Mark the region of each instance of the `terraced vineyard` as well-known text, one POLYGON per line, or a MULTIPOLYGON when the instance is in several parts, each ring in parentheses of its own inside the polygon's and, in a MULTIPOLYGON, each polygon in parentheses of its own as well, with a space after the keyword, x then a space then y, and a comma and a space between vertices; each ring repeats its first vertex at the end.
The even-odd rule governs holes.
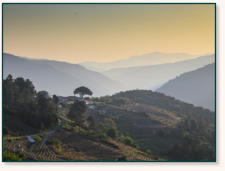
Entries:
POLYGON ((53 161, 57 160, 57 157, 55 153, 50 150, 47 146, 48 145, 40 144, 34 144, 31 150, 34 154, 35 152, 35 158, 36 156, 37 160, 42 161, 53 161))
MULTIPOLYGON (((136 90, 117 94, 113 96, 89 99, 89 104, 93 105, 93 108, 89 108, 83 113, 84 121, 80 124, 73 120, 68 113, 58 113, 56 126, 47 129, 39 130, 36 134, 32 132, 26 136, 23 132, 19 134, 16 132, 3 137, 3 150, 6 155, 11 153, 20 156, 22 161, 155 161, 159 160, 163 161, 174 160, 192 160, 192 154, 198 154, 199 158, 195 160, 213 160, 213 156, 214 118, 214 113, 204 109, 187 104, 167 96, 149 91, 136 90), (205 150, 208 155, 205 158, 205 150), (185 151, 187 148, 192 150, 185 151)), ((65 106, 69 112, 69 106, 65 106)))
POLYGON ((122 156, 126 155, 128 160, 135 161, 142 161, 140 160, 146 161, 153 160, 148 154, 134 148, 115 141, 116 140, 109 139, 104 143, 91 140, 85 137, 83 137, 77 134, 71 133, 70 131, 62 129, 61 131, 57 131, 52 138, 59 139, 62 143, 60 149, 56 148, 51 145, 46 145, 41 142, 29 143, 25 137, 19 139, 9 140, 4 140, 4 151, 6 151, 18 154, 22 152, 27 158, 27 161, 116 161, 122 156))
POLYGON ((39 142, 32 144, 28 144, 28 142, 24 142, 27 140, 23 139, 22 140, 18 140, 10 142, 8 141, 4 141, 4 151, 8 151, 13 153, 17 153, 21 152, 25 154, 27 156, 28 160, 43 161, 51 161, 58 160, 56 154, 45 145, 40 142, 39 142))

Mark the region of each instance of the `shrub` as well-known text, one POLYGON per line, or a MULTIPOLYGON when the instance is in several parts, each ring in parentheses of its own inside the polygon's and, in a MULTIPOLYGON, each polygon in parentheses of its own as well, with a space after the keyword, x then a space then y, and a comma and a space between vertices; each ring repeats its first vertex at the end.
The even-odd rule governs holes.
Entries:
POLYGON ((119 156, 118 161, 127 161, 127 156, 124 155, 120 157, 119 156))
POLYGON ((17 154, 15 153, 5 151, 4 153, 3 151, 3 160, 8 161, 21 161, 25 159, 25 155, 21 153, 21 152, 17 154))
POLYGON ((82 128, 79 126, 75 126, 73 129, 75 133, 78 133, 79 135, 86 136, 88 135, 88 131, 83 128, 82 128))
POLYGON ((126 145, 130 145, 130 146, 134 145, 134 141, 131 137, 127 136, 126 135, 123 139, 123 141, 126 145))
POLYGON ((39 142, 43 140, 42 139, 40 136, 36 135, 32 137, 34 138, 34 139, 39 142))
POLYGON ((113 138, 116 138, 118 133, 116 129, 114 128, 110 128, 109 130, 108 128, 107 135, 113 138))
POLYGON ((52 138, 48 140, 47 143, 47 144, 51 145, 56 148, 58 149, 61 148, 62 143, 59 139, 55 138, 52 138))
POLYGON ((148 150, 147 148, 146 153, 151 154, 151 150, 149 148, 148 150))
POLYGON ((123 136, 121 139, 122 142, 127 145, 137 148, 139 148, 139 146, 137 144, 136 145, 134 141, 131 137, 127 136, 123 136))
POLYGON ((104 133, 103 133, 99 135, 99 139, 101 140, 105 140, 109 137, 104 133))
POLYGON ((69 131, 73 128, 68 124, 65 124, 61 127, 64 129, 68 131, 69 131))

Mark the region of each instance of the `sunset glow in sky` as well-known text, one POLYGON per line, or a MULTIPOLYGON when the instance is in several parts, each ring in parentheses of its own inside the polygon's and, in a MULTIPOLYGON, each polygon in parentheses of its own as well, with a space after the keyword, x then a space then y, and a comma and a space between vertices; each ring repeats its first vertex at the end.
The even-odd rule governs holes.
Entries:
POLYGON ((215 8, 213 4, 189 5, 182 4, 177 5, 137 4, 112 4, 56 4, 45 5, 37 4, 5 4, 3 7, 3 38, 4 52, 13 54, 19 56, 34 58, 50 59, 75 63, 87 61, 108 62, 143 54, 155 52, 170 53, 187 53, 197 55, 209 54, 214 53, 215 35, 215 8))

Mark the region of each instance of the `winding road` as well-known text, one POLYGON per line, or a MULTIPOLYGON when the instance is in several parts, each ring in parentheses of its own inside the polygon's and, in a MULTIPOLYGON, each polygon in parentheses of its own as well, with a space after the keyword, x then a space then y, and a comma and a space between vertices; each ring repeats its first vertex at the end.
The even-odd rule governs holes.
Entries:
POLYGON ((61 119, 61 121, 60 125, 59 125, 51 131, 49 133, 42 141, 42 144, 45 145, 46 145, 46 141, 58 130, 61 129, 65 121, 61 119))

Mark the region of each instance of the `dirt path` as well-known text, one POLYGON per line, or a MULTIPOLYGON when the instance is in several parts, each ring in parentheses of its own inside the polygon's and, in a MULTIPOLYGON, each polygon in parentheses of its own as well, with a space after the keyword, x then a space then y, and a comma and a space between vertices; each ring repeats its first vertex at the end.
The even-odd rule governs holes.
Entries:
POLYGON ((62 119, 60 124, 61 125, 59 125, 51 131, 49 133, 42 141, 42 144, 45 145, 46 145, 46 141, 58 130, 61 129, 65 121, 63 120, 62 119))

